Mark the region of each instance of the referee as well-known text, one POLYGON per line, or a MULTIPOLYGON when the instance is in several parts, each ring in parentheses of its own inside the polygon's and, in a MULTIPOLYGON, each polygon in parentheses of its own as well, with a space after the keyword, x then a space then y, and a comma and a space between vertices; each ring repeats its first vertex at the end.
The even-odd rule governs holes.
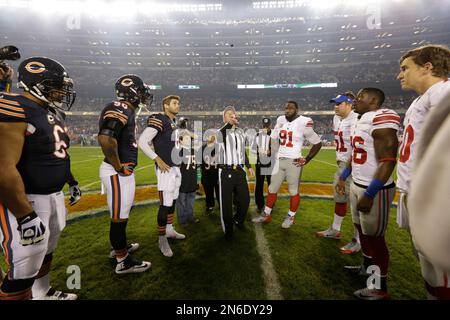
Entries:
POLYGON ((222 128, 218 130, 217 141, 219 160, 219 173, 219 193, 221 216, 222 227, 226 237, 231 237, 233 233, 233 227, 235 223, 239 227, 243 226, 250 202, 250 198, 246 174, 244 166, 248 169, 250 176, 254 176, 254 172, 249 163, 245 148, 245 136, 244 132, 241 128, 237 128, 238 121, 235 108, 230 105, 223 110, 223 120, 225 124, 222 128), (233 204, 236 204, 236 213, 233 217, 233 204))
POLYGON ((261 214, 264 208, 265 203, 264 194, 264 180, 266 179, 269 186, 271 181, 272 163, 271 144, 271 140, 270 136, 271 132, 271 123, 270 118, 264 117, 262 120, 262 128, 255 136, 251 147, 251 151, 257 155, 256 169, 255 200, 257 208, 257 213, 261 214))

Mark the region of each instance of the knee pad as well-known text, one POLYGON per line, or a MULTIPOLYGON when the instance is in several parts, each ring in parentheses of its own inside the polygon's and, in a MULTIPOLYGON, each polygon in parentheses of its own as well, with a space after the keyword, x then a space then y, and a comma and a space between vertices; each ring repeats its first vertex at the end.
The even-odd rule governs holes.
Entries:
POLYGON ((111 221, 110 228, 110 241, 112 246, 114 250, 121 250, 127 247, 126 231, 127 221, 119 222, 115 222, 111 221))
POLYGON ((170 214, 171 207, 160 205, 158 212, 158 216, 157 218, 158 222, 158 226, 165 226, 167 223, 167 215, 170 214))

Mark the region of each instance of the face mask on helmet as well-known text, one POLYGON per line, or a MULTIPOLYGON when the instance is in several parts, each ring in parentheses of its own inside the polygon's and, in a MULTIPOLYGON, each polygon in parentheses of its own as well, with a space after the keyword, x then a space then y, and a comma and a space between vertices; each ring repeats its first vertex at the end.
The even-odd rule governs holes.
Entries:
POLYGON ((140 101, 138 107, 141 108, 146 108, 150 107, 153 101, 153 94, 150 93, 150 89, 148 85, 144 84, 144 86, 138 89, 137 92, 138 96, 140 101))
POLYGON ((49 86, 44 83, 38 84, 37 86, 40 90, 46 99, 50 106, 58 108, 67 111, 71 108, 75 101, 76 97, 76 93, 73 89, 73 79, 66 77, 64 77, 62 85, 58 86, 54 85, 55 86, 49 86))
POLYGON ((75 100, 76 94, 73 88, 73 83, 72 79, 68 77, 67 73, 62 65, 57 61, 44 57, 33 57, 23 61, 18 69, 18 87, 29 93, 40 100, 44 102, 49 106, 59 108, 66 111, 71 108, 75 100))

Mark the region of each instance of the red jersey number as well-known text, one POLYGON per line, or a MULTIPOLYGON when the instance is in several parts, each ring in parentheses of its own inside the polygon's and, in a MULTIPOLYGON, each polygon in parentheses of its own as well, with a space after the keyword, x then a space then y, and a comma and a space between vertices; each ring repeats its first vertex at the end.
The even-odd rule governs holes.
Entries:
POLYGON ((414 137, 414 131, 412 126, 408 125, 405 130, 400 151, 399 162, 403 163, 407 162, 410 156, 411 148, 411 144, 413 143, 414 137))
POLYGON ((293 131, 281 130, 279 135, 280 139, 280 145, 282 146, 289 147, 293 147, 292 139, 293 131))
POLYGON ((336 151, 339 152, 347 152, 347 148, 345 146, 343 138, 343 133, 344 132, 340 131, 337 133, 337 137, 340 139, 335 139, 336 147, 336 151))
POLYGON ((359 146, 364 145, 364 141, 362 137, 358 136, 354 136, 352 140, 353 152, 353 157, 352 155, 353 161, 354 163, 359 164, 361 165, 365 163, 367 159, 367 152, 359 146))

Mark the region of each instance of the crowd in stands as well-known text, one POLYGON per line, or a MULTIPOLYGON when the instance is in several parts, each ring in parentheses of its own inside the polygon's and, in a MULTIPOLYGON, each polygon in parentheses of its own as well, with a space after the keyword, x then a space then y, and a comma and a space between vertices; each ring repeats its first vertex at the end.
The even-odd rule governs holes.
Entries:
MULTIPOLYGON (((86 146, 97 145, 98 121, 98 116, 68 116, 66 120, 69 131, 69 135, 72 144, 79 144, 86 146)), ((208 129, 218 130, 223 124, 221 116, 211 116, 209 117, 188 117, 188 129, 192 131, 197 130, 202 130, 203 135, 208 129)), ((332 136, 332 116, 312 116, 315 130, 321 135, 325 136, 325 140, 333 139, 332 136)), ((239 118, 240 121, 239 126, 247 130, 252 128, 256 131, 261 127, 261 123, 263 116, 243 116, 239 118)), ((142 132, 146 125, 146 116, 139 117, 137 122, 138 128, 138 133, 142 132)), ((276 117, 271 117, 273 127, 276 121, 276 117)))
MULTIPOLYGON (((301 110, 306 111, 322 111, 333 110, 333 106, 328 102, 332 95, 339 93, 332 90, 328 91, 328 95, 310 94, 303 94, 280 96, 243 97, 211 96, 197 97, 186 94, 181 94, 181 111, 221 111, 226 106, 231 105, 235 106, 238 111, 282 111, 287 100, 291 99, 297 101, 301 110)), ((99 112, 105 105, 111 102, 111 98, 95 98, 89 99, 79 98, 71 110, 76 111, 99 112)), ((387 95, 384 107, 396 110, 403 110, 408 108, 415 96, 408 94, 402 95, 387 95)), ((149 111, 158 112, 162 110, 161 99, 158 94, 149 111)))
POLYGON ((266 67, 244 68, 203 68, 181 69, 169 68, 150 70, 145 68, 139 69, 130 69, 108 68, 100 69, 75 67, 69 70, 75 84, 80 84, 98 89, 104 87, 105 92, 109 92, 116 79, 124 73, 135 73, 142 77, 147 83, 172 88, 179 85, 222 86, 233 86, 239 84, 288 84, 311 83, 336 83, 343 85, 384 83, 388 81, 394 81, 399 70, 398 62, 370 64, 343 64, 343 65, 300 68, 295 67, 270 69, 266 67))

